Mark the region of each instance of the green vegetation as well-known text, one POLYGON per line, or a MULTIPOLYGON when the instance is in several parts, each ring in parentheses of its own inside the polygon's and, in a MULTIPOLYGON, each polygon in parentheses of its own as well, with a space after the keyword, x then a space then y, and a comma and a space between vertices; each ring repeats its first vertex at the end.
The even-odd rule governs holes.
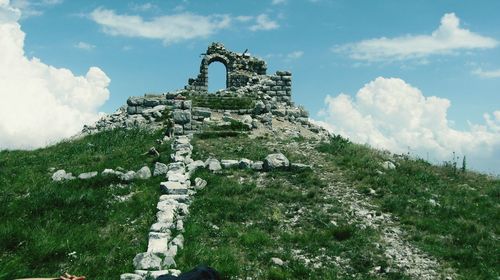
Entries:
POLYGON ((213 109, 237 110, 242 109, 250 109, 254 108, 255 104, 255 98, 248 96, 244 97, 232 96, 205 95, 203 96, 193 95, 194 96, 187 97, 192 100, 193 106, 198 107, 205 107, 213 109))
MULTIPOLYGON (((25 277, 54 277, 66 272, 87 276, 87 279, 116 279, 121 273, 134 270, 132 263, 133 256, 147 247, 147 233, 155 217, 155 207, 159 194, 158 186, 161 179, 157 178, 144 181, 135 181, 128 185, 120 185, 117 179, 98 177, 86 181, 78 180, 59 182, 52 182, 50 168, 63 169, 76 175, 82 172, 101 171, 105 168, 113 168, 122 167, 128 170, 137 170, 145 164, 151 166, 156 159, 145 154, 161 134, 138 130, 123 131, 117 130, 92 135, 76 141, 62 143, 43 149, 32 151, 0 151, 0 227, 0 279, 9 279, 25 277), (131 199, 120 202, 117 197, 132 194, 131 199)), ((157 147, 166 161, 170 152, 168 143, 157 147)))
POLYGON ((463 162, 462 172, 457 172, 457 165, 448 163, 441 166, 432 165, 421 159, 412 159, 407 156, 392 156, 365 146, 353 144, 337 135, 328 143, 323 144, 317 149, 325 154, 327 160, 341 168, 351 181, 355 182, 360 192, 370 195, 370 188, 374 190, 373 201, 382 207, 383 211, 390 212, 397 216, 402 224, 409 233, 413 242, 429 254, 452 265, 462 279, 496 279, 500 274, 500 245, 498 239, 500 232, 499 219, 500 221, 500 180, 465 170, 465 158, 463 162), (393 161, 398 168, 390 170, 383 169, 381 163, 387 160, 393 161))

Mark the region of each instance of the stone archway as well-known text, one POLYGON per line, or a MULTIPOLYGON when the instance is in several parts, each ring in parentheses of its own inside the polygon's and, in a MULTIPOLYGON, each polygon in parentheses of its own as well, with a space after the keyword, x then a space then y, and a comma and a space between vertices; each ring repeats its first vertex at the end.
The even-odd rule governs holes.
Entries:
POLYGON ((225 70, 225 88, 231 87, 230 86, 230 82, 229 78, 230 72, 229 66, 229 61, 226 57, 219 55, 213 55, 204 60, 206 63, 206 68, 205 66, 206 72, 206 78, 205 83, 208 90, 209 86, 209 82, 210 82, 208 73, 209 67, 212 63, 219 63, 223 65, 225 70))

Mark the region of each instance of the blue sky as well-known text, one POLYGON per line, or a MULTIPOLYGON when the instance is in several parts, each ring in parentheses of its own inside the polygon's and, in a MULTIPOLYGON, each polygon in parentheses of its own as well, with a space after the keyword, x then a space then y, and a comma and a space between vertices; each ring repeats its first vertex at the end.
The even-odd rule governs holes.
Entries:
MULTIPOLYGON (((172 91, 183 87, 188 78, 197 75, 201 54, 212 41, 222 42, 229 49, 240 52, 248 48, 250 53, 265 59, 268 63, 269 73, 279 70, 291 70, 293 74, 293 99, 298 104, 303 104, 311 113, 311 117, 323 123, 335 132, 343 132, 355 140, 399 152, 405 147, 414 145, 416 154, 437 154, 435 160, 443 160, 453 150, 468 156, 481 171, 500 172, 496 155, 500 155, 500 145, 495 138, 500 136, 500 19, 500 1, 410 1, 392 0, 362 1, 311 0, 221 1, 88 1, 50 0, 28 1, 6 1, 11 8, 20 10, 21 16, 17 21, 25 35, 24 48, 26 59, 39 58, 45 65, 69 69, 75 77, 85 76, 91 67, 98 67, 112 81, 104 87, 110 92, 107 102, 96 102, 93 109, 109 113, 125 103, 126 97, 151 92, 172 91), (436 141, 426 146, 411 142, 403 143, 409 136, 401 136, 393 129, 374 124, 369 125, 375 134, 382 133, 385 138, 360 136, 360 129, 348 128, 351 111, 340 116, 329 109, 345 105, 366 119, 378 114, 372 104, 372 108, 356 97, 361 90, 369 91, 372 99, 388 100, 381 88, 400 92, 390 96, 398 102, 405 98, 404 91, 416 89, 415 98, 423 108, 419 114, 439 103, 445 115, 435 115, 436 119, 446 120, 445 128, 451 131, 445 136, 432 134, 436 141), (490 149, 478 151, 467 149, 467 141, 454 142, 443 137, 482 138, 490 149), (447 100, 449 104, 434 102, 432 96, 447 100), (489 134, 477 136, 481 128, 472 126, 483 126, 489 134), (342 104, 341 93, 350 97, 342 104), (488 114, 491 122, 488 127, 484 114, 488 114)), ((209 70, 210 86, 223 84, 223 68, 212 64, 209 70)), ((402 127, 408 124, 394 122, 394 127, 402 127)), ((386 115, 381 120, 388 123, 391 116, 386 115)), ((413 108, 405 102, 400 108, 413 108)), ((419 122, 424 125, 430 121, 419 122)))

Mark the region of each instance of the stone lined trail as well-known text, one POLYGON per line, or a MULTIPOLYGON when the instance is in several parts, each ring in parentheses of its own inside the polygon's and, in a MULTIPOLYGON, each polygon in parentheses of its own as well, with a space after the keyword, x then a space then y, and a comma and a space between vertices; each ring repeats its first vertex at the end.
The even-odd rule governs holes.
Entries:
MULTIPOLYGON (((143 280, 146 276, 155 277, 166 274, 175 275, 180 274, 180 270, 172 269, 175 265, 175 257, 178 251, 183 248, 184 237, 182 233, 184 232, 183 222, 188 212, 188 208, 191 201, 191 196, 196 192, 191 187, 190 176, 197 167, 203 166, 202 164, 192 161, 191 157, 192 149, 190 142, 190 136, 176 136, 172 144, 173 153, 171 156, 173 162, 168 165, 166 175, 167 181, 161 183, 160 186, 161 191, 166 194, 160 196, 157 206, 157 222, 152 225, 150 229, 147 251, 136 255, 133 261, 135 269, 134 273, 126 273, 121 275, 120 280, 143 280), (190 164, 186 168, 186 163, 190 164)), ((201 188, 205 186, 206 182, 196 177, 195 184, 195 188, 201 188)))

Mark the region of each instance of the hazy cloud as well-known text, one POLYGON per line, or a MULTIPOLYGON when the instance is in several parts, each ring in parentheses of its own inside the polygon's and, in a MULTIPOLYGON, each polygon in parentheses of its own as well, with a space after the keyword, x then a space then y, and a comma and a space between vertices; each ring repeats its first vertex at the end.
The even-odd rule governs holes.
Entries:
POLYGON ((268 15, 266 14, 261 14, 257 16, 255 20, 255 24, 250 27, 251 32, 252 31, 267 30, 271 30, 279 28, 279 24, 275 21, 270 19, 268 15))
POLYGON ((97 8, 90 15, 91 19, 101 26, 103 31, 108 34, 115 36, 138 37, 162 40, 164 44, 169 44, 191 39, 207 37, 222 29, 229 28, 232 19, 227 15, 215 15, 205 16, 188 13, 182 13, 163 16, 155 17, 150 20, 144 20, 141 16, 133 15, 121 15, 112 10, 97 8))
POLYGON ((482 78, 500 78, 500 69, 492 70, 483 70, 482 68, 478 68, 471 72, 474 74, 482 78))
POLYGON ((453 13, 448 13, 442 17, 440 26, 430 35, 409 35, 393 38, 381 38, 365 40, 355 43, 340 46, 333 49, 337 53, 347 53, 352 59, 370 61, 377 61, 388 60, 388 61, 420 58, 436 54, 450 54, 462 50, 486 49, 495 47, 499 44, 495 39, 479 35, 461 27, 459 18, 453 13))
POLYGON ((76 48, 84 50, 88 50, 88 51, 93 49, 97 46, 84 42, 79 42, 73 46, 77 47, 76 48))

